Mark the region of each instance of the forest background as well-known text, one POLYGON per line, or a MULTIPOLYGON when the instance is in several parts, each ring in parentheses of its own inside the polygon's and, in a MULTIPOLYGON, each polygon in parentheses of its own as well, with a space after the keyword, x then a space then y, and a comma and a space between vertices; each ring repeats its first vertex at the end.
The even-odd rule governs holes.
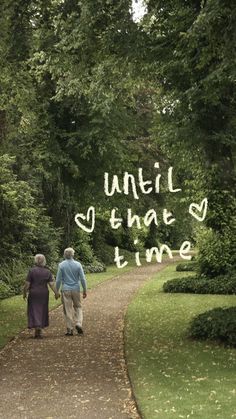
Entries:
POLYGON ((0 293, 1 299, 20 292, 23 280, 36 252, 45 253, 50 268, 55 269, 65 247, 72 245, 87 271, 98 272, 114 262, 114 246, 120 246, 124 255, 137 251, 145 255, 145 249, 165 243, 177 249, 184 240, 190 240, 198 250, 197 267, 198 275, 209 278, 235 276, 236 243, 235 196, 236 121, 235 105, 236 101, 236 7, 233 1, 202 0, 183 0, 147 1, 144 16, 138 22, 133 18, 131 1, 55 0, 2 0, 0 8, 0 230, 0 293), (174 166, 174 183, 182 189, 181 195, 169 194, 166 181, 160 194, 150 193, 137 202, 129 195, 119 194, 107 199, 103 191, 104 171, 122 177, 125 170, 137 177, 137 168, 142 167, 147 179, 154 179, 154 162, 159 162, 161 174, 167 173, 168 167, 174 166), (141 216, 150 208, 155 208, 160 215, 165 207, 173 212, 176 222, 167 227, 163 221, 138 230, 127 228, 126 211, 127 206, 141 216), (74 218, 77 212, 86 212, 90 204, 96 207, 96 226, 92 234, 87 234, 77 227, 74 218), (191 202, 201 202, 204 197, 208 197, 209 207, 204 225, 185 215, 191 202), (110 229, 108 222, 110 209, 117 206, 125 223, 118 230, 110 229))

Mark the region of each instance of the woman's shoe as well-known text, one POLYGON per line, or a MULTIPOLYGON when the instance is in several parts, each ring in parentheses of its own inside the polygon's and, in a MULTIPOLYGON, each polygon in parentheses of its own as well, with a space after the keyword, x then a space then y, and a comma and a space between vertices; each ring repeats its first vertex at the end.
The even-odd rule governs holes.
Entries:
POLYGON ((42 332, 41 328, 36 328, 35 330, 35 334, 34 338, 37 339, 42 339, 43 338, 42 333, 42 332))

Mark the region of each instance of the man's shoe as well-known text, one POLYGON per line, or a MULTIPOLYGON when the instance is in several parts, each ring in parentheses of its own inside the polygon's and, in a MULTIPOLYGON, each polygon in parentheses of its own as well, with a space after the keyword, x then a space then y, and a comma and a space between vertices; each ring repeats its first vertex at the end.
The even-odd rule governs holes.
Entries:
POLYGON ((65 336, 73 336, 73 330, 69 329, 67 329, 67 333, 65 333, 65 336))
POLYGON ((83 334, 83 330, 80 326, 76 325, 76 329, 78 333, 78 334, 82 335, 83 334))

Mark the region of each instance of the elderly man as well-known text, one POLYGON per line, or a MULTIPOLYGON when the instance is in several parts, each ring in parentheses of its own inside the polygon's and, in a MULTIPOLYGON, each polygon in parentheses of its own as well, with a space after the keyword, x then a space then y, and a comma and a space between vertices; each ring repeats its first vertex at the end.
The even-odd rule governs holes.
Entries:
POLYGON ((78 261, 74 260, 74 253, 75 253, 73 248, 66 248, 64 251, 64 256, 65 260, 59 264, 58 269, 56 280, 56 287, 58 292, 61 286, 61 289, 63 308, 64 313, 66 322, 67 330, 66 336, 73 336, 73 331, 74 323, 78 334, 83 334, 82 324, 83 316, 80 295, 80 282, 83 289, 83 298, 86 298, 87 294, 86 291, 87 289, 86 280, 82 266, 78 261))

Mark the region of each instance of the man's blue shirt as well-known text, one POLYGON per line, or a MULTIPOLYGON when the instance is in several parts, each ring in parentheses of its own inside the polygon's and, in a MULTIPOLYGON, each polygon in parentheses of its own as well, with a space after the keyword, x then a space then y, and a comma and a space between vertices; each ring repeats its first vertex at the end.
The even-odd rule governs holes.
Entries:
POLYGON ((59 264, 58 270, 56 278, 56 286, 57 290, 59 290, 61 285, 62 285, 62 291, 71 291, 73 290, 80 291, 80 282, 81 284, 84 292, 87 289, 86 280, 82 266, 80 262, 76 261, 73 259, 67 259, 65 260, 59 264))

